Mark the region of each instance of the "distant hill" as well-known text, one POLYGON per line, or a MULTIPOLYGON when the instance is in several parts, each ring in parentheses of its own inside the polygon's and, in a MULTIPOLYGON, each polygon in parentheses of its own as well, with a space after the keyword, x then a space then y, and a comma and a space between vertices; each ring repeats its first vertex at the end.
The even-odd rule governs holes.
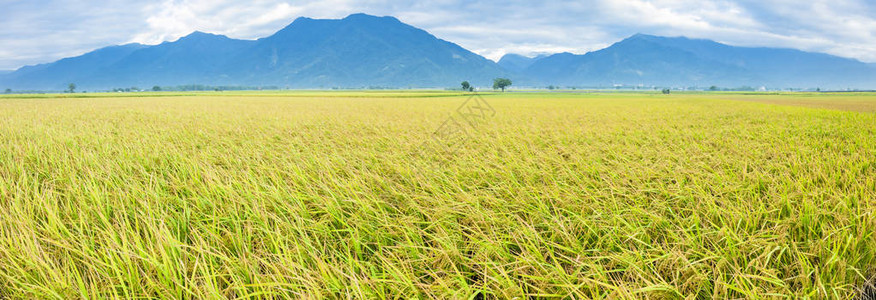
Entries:
POLYGON ((507 70, 517 72, 521 72, 523 71, 537 61, 541 59, 550 56, 548 55, 539 55, 535 57, 529 57, 517 54, 505 54, 497 63, 501 66, 507 70))
POLYGON ((196 32, 175 41, 152 46, 137 44, 107 47, 80 56, 62 59, 52 63, 24 67, 11 73, 0 73, 0 89, 27 90, 65 90, 69 83, 76 83, 80 90, 106 90, 111 88, 166 86, 197 84, 205 85, 272 86, 294 88, 357 88, 380 87, 394 88, 455 87, 464 79, 476 86, 490 86, 494 77, 509 77, 516 87, 553 85, 588 87, 607 87, 615 84, 657 86, 739 87, 743 86, 781 88, 792 87, 834 89, 857 88, 876 89, 876 65, 824 54, 788 49, 735 47, 708 40, 662 37, 638 34, 618 42, 607 48, 581 55, 566 53, 531 58, 514 54, 507 54, 497 63, 393 18, 354 14, 342 19, 321 19, 299 18, 286 27, 270 36, 256 40, 239 40, 220 35, 196 32))
POLYGON ((126 57, 134 52, 149 47, 141 44, 129 44, 120 46, 113 46, 99 49, 77 57, 62 59, 52 63, 22 67, 14 72, 0 77, 0 87, 10 87, 16 90, 38 89, 45 90, 61 90, 66 89, 69 83, 78 82, 98 75, 100 71, 126 57))
POLYGON ((155 85, 181 85, 185 84, 278 86, 295 88, 368 87, 456 87, 463 79, 479 86, 490 86, 492 78, 512 75, 493 62, 452 43, 437 38, 427 32, 405 24, 392 17, 379 17, 362 14, 355 14, 339 20, 320 20, 300 18, 273 35, 254 41, 232 39, 225 36, 196 32, 175 41, 153 46, 135 44, 103 48, 78 57, 63 59, 53 63, 27 67, 0 77, 0 85, 20 89, 64 90, 71 81, 83 89, 106 89, 135 86, 145 88, 155 85))
POLYGON ((614 84, 638 84, 662 86, 712 86, 736 87, 743 86, 849 88, 873 88, 876 83, 876 68, 856 60, 790 49, 733 47, 708 40, 682 38, 671 38, 637 34, 607 48, 582 55, 562 53, 538 60, 522 72, 547 84, 586 86, 610 86, 614 84))

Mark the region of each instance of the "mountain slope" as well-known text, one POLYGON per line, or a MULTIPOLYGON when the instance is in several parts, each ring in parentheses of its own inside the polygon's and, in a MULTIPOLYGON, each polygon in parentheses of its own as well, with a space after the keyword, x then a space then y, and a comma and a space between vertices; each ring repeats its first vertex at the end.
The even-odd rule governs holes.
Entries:
POLYGON ((522 55, 516 54, 506 54, 497 62, 499 65, 507 70, 515 72, 521 72, 533 64, 537 61, 543 58, 548 57, 548 55, 539 55, 535 57, 527 57, 522 55))
POLYGON ((172 42, 167 42, 154 46, 138 50, 108 66, 102 68, 100 72, 88 78, 81 78, 82 84, 100 86, 135 86, 146 87, 154 85, 196 84, 200 83, 219 84, 231 82, 220 66, 225 65, 230 57, 244 51, 256 42, 252 41, 231 39, 225 36, 196 32, 172 42))
POLYGON ((285 28, 271 36, 260 40, 253 48, 232 60, 229 69, 236 69, 235 76, 247 83, 278 84, 295 87, 324 87, 339 86, 362 87, 366 86, 423 87, 455 86, 464 79, 476 84, 485 85, 493 78, 504 74, 503 70, 494 63, 455 44, 439 39, 424 31, 405 24, 392 17, 377 17, 361 14, 355 14, 340 20, 319 20, 300 18, 285 28))
POLYGON ((119 61, 134 52, 149 46, 139 44, 129 44, 125 45, 106 47, 75 57, 62 59, 52 63, 23 67, 11 73, 2 76, 0 82, 6 87, 11 87, 17 90, 37 89, 54 90, 61 90, 66 89, 68 84, 92 76, 96 76, 100 70, 119 61))
POLYGON ((608 86, 612 84, 641 84, 650 85, 705 86, 716 85, 728 87, 749 86, 789 87, 872 88, 876 77, 876 70, 866 64, 854 60, 817 53, 812 53, 789 49, 734 47, 707 40, 681 38, 669 38, 638 34, 617 43, 605 49, 581 55, 565 53, 555 55, 539 60, 525 70, 525 74, 547 83, 573 85, 608 86))

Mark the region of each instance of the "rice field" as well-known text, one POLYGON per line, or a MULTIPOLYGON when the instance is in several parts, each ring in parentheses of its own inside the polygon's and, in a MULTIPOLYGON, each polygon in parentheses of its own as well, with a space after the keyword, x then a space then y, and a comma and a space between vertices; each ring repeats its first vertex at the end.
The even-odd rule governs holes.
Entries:
POLYGON ((469 94, 433 91, 329 92, 162 93, 0 96, 0 299, 157 298, 169 299, 264 298, 317 299, 495 299, 556 298, 569 299, 856 298, 876 270, 876 94, 809 94, 509 93, 469 94))

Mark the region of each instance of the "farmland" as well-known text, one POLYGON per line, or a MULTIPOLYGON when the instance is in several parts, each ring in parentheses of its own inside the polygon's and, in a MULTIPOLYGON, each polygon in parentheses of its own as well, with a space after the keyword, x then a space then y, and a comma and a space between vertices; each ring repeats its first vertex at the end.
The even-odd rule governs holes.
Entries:
POLYGON ((472 123, 459 111, 471 94, 433 91, 328 92, 272 92, 162 93, 0 96, 0 298, 399 298, 748 298, 778 297, 853 298, 876 269, 876 94, 830 94, 488 93, 479 98, 491 109, 472 123), (443 131, 445 124, 458 124, 458 130, 443 131))

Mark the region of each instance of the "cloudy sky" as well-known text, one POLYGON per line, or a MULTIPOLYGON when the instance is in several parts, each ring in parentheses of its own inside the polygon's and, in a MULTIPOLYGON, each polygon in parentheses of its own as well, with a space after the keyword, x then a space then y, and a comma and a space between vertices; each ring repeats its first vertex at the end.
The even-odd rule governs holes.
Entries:
POLYGON ((302 1, 276 0, 233 1, 229 0, 176 0, 154 1, 119 0, 0 0, 0 69, 15 69, 24 65, 54 61, 60 58, 78 55, 100 47, 133 42, 152 44, 174 40, 196 30, 226 35, 234 38, 253 39, 269 35, 301 16, 316 18, 341 18, 352 13, 362 12, 375 15, 390 15, 489 58, 497 59, 507 52, 528 55, 558 52, 584 53, 600 49, 635 33, 706 38, 741 46, 788 47, 854 58, 867 62, 876 62, 876 0, 581 0, 575 1, 553 0, 532 1, 504 0, 465 1, 461 0, 414 1, 370 0, 359 1, 343 0, 302 1))

